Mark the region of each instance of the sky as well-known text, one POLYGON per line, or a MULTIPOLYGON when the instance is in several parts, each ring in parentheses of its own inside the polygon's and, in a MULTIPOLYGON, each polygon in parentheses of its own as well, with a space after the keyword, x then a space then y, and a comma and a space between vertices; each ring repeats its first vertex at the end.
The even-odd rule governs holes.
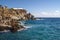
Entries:
POLYGON ((23 8, 27 10, 29 12, 36 17, 60 17, 60 0, 0 0, 0 5, 6 6, 5 5, 9 7, 10 8, 23 8))

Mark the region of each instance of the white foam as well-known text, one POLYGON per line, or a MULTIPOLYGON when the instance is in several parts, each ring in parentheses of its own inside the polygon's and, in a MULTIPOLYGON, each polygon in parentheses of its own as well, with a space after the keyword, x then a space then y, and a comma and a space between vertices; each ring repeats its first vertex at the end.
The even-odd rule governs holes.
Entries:
POLYGON ((24 26, 24 28, 17 30, 19 31, 26 30, 30 27, 24 26))
POLYGON ((43 19, 35 19, 38 20, 45 20, 43 19))
POLYGON ((16 31, 21 31, 25 29, 26 28, 23 28, 16 31))
POLYGON ((5 31, 0 31, 1 32, 9 32, 11 30, 3 30, 5 31))

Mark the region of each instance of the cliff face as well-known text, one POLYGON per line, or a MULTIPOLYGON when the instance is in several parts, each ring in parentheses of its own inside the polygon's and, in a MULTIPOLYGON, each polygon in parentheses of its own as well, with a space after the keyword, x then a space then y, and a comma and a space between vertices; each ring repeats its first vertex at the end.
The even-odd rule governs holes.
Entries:
POLYGON ((0 6, 0 16, 1 18, 0 19, 4 19, 8 18, 9 20, 9 18, 14 19, 19 19, 26 20, 33 19, 33 15, 29 14, 31 13, 26 13, 28 12, 24 9, 20 9, 8 8, 6 6, 2 7, 4 6, 0 6))
POLYGON ((34 18, 34 17, 31 13, 27 13, 27 10, 23 9, 13 9, 16 11, 14 11, 17 17, 23 20, 31 20, 29 19, 33 20, 34 18))
POLYGON ((17 27, 18 26, 18 21, 17 20, 33 20, 34 19, 34 16, 33 15, 31 15, 31 13, 27 13, 27 10, 24 9, 14 9, 14 8, 7 8, 7 6, 2 6, 2 5, 0 5, 0 29, 3 30, 6 29, 7 26, 7 29, 13 29, 13 30, 16 30, 20 28, 24 28, 21 25, 20 27, 17 27), (2 28, 2 29, 1 29, 2 28))

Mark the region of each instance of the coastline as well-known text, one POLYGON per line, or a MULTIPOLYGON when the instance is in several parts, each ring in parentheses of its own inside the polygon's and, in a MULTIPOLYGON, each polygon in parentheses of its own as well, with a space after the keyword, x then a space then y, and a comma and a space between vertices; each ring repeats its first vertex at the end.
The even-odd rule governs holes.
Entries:
POLYGON ((34 20, 35 19, 33 15, 25 9, 19 9, 9 8, 6 6, 4 6, 0 5, 0 32, 8 32, 6 31, 16 32, 18 30, 23 30, 25 28, 23 24, 23 22, 19 22, 17 21, 21 21, 24 20, 22 21, 27 20, 34 20), (20 25, 19 26, 19 24, 20 24, 20 25))
MULTIPOLYGON (((0 31, 0 33, 9 32, 11 31, 9 30, 3 30, 5 31, 0 31)), ((20 29, 16 30, 18 31, 22 31, 26 29, 27 28, 22 28, 20 29)))

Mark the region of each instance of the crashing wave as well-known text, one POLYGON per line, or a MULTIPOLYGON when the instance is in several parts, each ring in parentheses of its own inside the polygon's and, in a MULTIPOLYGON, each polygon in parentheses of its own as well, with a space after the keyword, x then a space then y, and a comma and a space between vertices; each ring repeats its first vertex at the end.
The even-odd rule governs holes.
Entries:
POLYGON ((35 19, 38 20, 45 20, 43 19, 35 19))

